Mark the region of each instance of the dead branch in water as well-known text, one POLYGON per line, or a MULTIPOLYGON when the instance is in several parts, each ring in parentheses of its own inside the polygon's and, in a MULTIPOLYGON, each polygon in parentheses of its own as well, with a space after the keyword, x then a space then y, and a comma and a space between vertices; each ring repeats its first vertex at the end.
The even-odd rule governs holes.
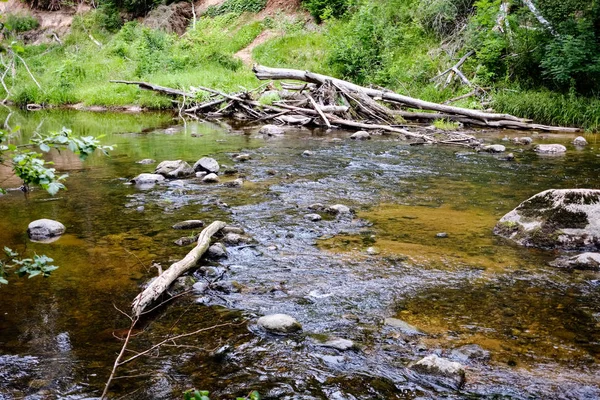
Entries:
MULTIPOLYGON (((228 116, 253 121, 272 121, 277 124, 321 126, 328 129, 342 127, 353 129, 380 130, 429 143, 452 144, 458 137, 461 145, 479 146, 479 142, 471 136, 451 131, 452 139, 440 137, 448 134, 437 131, 437 135, 416 133, 397 127, 398 121, 447 119, 469 125, 486 127, 551 131, 576 132, 580 129, 540 125, 526 119, 507 114, 489 112, 434 103, 402 95, 386 90, 364 87, 339 79, 306 71, 278 68, 271 68, 255 65, 253 70, 259 80, 291 80, 304 82, 300 85, 282 82, 283 91, 275 91, 270 83, 258 90, 227 94, 220 91, 200 86, 191 88, 190 93, 142 82, 116 81, 111 82, 137 85, 141 88, 188 99, 196 99, 195 92, 205 92, 211 95, 205 102, 195 102, 184 112, 188 115, 201 113, 211 117, 221 117, 228 116), (415 112, 409 109, 420 109, 424 112, 415 112)), ((464 75, 456 72, 472 53, 467 53, 453 66, 439 75, 438 79, 451 72, 459 77, 464 75)), ((452 100, 456 100, 479 94, 483 89, 473 86, 473 92, 452 100)))

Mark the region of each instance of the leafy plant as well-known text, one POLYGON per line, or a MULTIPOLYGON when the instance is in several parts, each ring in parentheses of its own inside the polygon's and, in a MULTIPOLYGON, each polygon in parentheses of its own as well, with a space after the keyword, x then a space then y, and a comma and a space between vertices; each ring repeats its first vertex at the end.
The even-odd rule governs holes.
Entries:
POLYGON ((7 14, 2 21, 5 30, 12 33, 19 33, 24 32, 35 29, 39 26, 39 22, 33 17, 28 15, 12 14, 7 14))
POLYGON ((459 125, 459 123, 455 121, 453 121, 446 119, 438 119, 434 121, 433 125, 438 129, 446 131, 453 131, 458 129, 459 125))
POLYGON ((53 271, 59 268, 51 264, 54 260, 44 255, 34 255, 33 259, 29 258, 20 259, 18 253, 7 247, 4 247, 4 252, 7 258, 4 260, 0 260, 0 284, 8 284, 7 275, 9 269, 18 268, 15 272, 20 278, 28 274, 30 278, 40 275, 44 277, 49 277, 53 271))
POLYGON ((332 17, 337 18, 341 17, 347 13, 350 8, 355 2, 354 0, 304 0, 303 5, 315 19, 319 23, 332 17))
MULTIPOLYGON (((184 400, 210 400, 208 391, 200 391, 195 389, 191 389, 184 392, 184 400)), ((257 391, 253 391, 247 395, 249 396, 243 397, 237 397, 236 400, 262 400, 260 395, 257 391)))
POLYGON ((264 8, 266 4, 266 0, 226 0, 224 3, 218 6, 211 6, 206 10, 205 15, 212 17, 229 13, 232 13, 236 15, 239 15, 245 12, 249 12, 258 13, 264 8))

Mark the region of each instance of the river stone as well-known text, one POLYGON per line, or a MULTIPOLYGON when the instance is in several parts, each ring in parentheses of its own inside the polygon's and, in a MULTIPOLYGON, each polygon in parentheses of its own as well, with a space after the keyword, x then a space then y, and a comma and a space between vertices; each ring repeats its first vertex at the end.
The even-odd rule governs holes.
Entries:
POLYGON ((236 179, 225 183, 225 186, 234 188, 237 187, 242 187, 244 182, 243 183, 243 179, 239 178, 236 179))
POLYGON ((573 144, 576 146, 584 146, 588 145, 588 143, 586 139, 584 137, 580 136, 573 140, 573 144))
POLYGON ((536 146, 534 150, 539 153, 542 154, 561 154, 566 152, 567 150, 565 146, 558 144, 541 144, 536 146))
POLYGON ((159 164, 156 169, 154 173, 162 175, 167 178, 174 178, 194 176, 195 172, 191 166, 186 162, 182 160, 177 160, 175 161, 164 161, 159 164))
POLYGON ((371 134, 365 131, 358 131, 351 135, 350 138, 354 140, 367 140, 371 139, 371 134))
POLYGON ((220 179, 219 178, 215 173, 210 173, 203 178, 202 177, 202 182, 209 183, 218 183, 220 179))
POLYGON ((291 333, 298 331, 302 329, 302 327, 298 321, 292 317, 288 315, 284 314, 273 314, 271 315, 264 316, 258 319, 257 324, 264 329, 270 332, 282 334, 291 333))
POLYGON ((156 174, 142 173, 131 180, 131 182, 137 185, 142 185, 153 184, 164 181, 165 179, 164 175, 156 174))
POLYGON ((314 154, 314 152, 309 150, 305 150, 302 154, 303 156, 308 157, 313 156, 314 154))
POLYGON ((209 285, 207 282, 203 282, 202 281, 194 283, 192 287, 195 292, 199 293, 203 293, 207 291, 209 287, 209 285))
POLYGON ((195 172, 206 171, 204 172, 213 173, 218 173, 220 168, 219 164, 215 159, 208 157, 203 157, 196 162, 193 167, 195 172))
POLYGON ((320 345, 324 347, 333 348, 341 351, 345 351, 350 350, 357 348, 354 342, 350 340, 341 338, 334 338, 323 343, 320 345))
POLYGON ((239 234, 231 232, 231 233, 224 234, 226 235, 222 239, 225 244, 232 245, 234 246, 251 242, 251 240, 249 237, 239 234))
POLYGON ((578 255, 561 257, 554 261, 550 263, 550 265, 561 268, 571 269, 586 270, 600 271, 600 253, 587 252, 578 255))
POLYGON ((207 252, 207 256, 211 258, 216 259, 220 258, 227 257, 227 251, 225 247, 222 243, 215 243, 208 248, 207 252))
POLYGON ((34 241, 42 241, 56 237, 60 236, 64 233, 66 229, 64 225, 60 222, 48 219, 40 219, 32 222, 28 225, 27 233, 30 239, 34 241))
POLYGON ((550 189, 535 195, 501 218, 493 230, 495 234, 512 240, 521 245, 544 248, 552 248, 566 250, 600 250, 600 190, 586 189, 550 189))
POLYGON ((406 322, 399 319, 389 317, 391 318, 385 318, 384 325, 399 329, 401 333, 410 336, 419 336, 426 335, 422 331, 412 325, 411 325, 406 322))
POLYGON ((283 135, 285 131, 281 127, 274 125, 264 125, 259 131, 260 134, 263 134, 269 136, 276 136, 283 135))
POLYGON ((465 384, 465 370, 462 364, 445 359, 433 354, 422 359, 410 367, 411 369, 421 374, 431 375, 442 378, 440 383, 448 385, 455 389, 459 389, 465 384))
POLYGON ((196 242, 197 242, 199 235, 194 235, 196 236, 190 236, 182 237, 174 241, 174 245, 175 244, 182 247, 191 245, 192 244, 196 242))
POLYGON ((533 143, 533 139, 530 137, 519 137, 521 138, 517 138, 517 143, 524 145, 529 145, 533 143))
POLYGON ((337 205, 332 205, 328 207, 327 207, 326 211, 331 214, 347 214, 351 213, 351 209, 348 207, 344 205, 340 204, 335 204, 337 205))
POLYGON ((234 233, 240 235, 244 234, 246 232, 242 228, 235 226, 228 225, 221 229, 221 233, 226 234, 230 233, 234 233))
POLYGON ((483 147, 482 149, 484 152, 493 153, 502 153, 506 151, 506 147, 505 146, 496 144, 497 145, 488 145, 483 147))
POLYGON ((304 217, 304 218, 313 222, 317 222, 322 220, 322 219, 321 215, 314 213, 312 214, 306 214, 304 217))
POLYGON ((173 229, 181 230, 188 229, 195 229, 200 228, 204 226, 204 222, 200 220, 187 220, 185 221, 179 222, 172 226, 173 229))
POLYGON ((456 349, 452 350, 450 358, 454 359, 462 363, 465 363, 471 361, 478 361, 485 362, 490 360, 490 351, 484 350, 481 346, 474 344, 470 344, 468 345, 462 346, 456 349))
POLYGON ((366 253, 369 255, 376 255, 380 254, 380 250, 378 248, 374 247, 370 247, 366 249, 366 253))
POLYGON ((145 165, 150 164, 154 164, 156 161, 153 159, 143 159, 137 162, 139 164, 145 165))
POLYGON ((245 162, 250 160, 251 159, 251 155, 246 153, 236 155, 233 159, 236 161, 241 162, 245 162))

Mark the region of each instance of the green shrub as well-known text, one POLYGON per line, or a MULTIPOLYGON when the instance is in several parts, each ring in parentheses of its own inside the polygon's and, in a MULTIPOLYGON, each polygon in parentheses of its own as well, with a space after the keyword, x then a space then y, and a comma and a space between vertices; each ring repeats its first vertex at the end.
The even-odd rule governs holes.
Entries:
POLYGON ((214 17, 220 15, 231 13, 239 15, 245 12, 249 12, 258 13, 264 8, 266 4, 266 0, 226 0, 224 3, 218 6, 210 6, 206 11, 205 15, 210 17, 214 17))
POLYGON ((304 0, 303 5, 315 19, 319 23, 324 20, 328 19, 332 17, 339 18, 346 14, 355 1, 351 0, 304 0))
POLYGON ((29 31, 35 29, 39 26, 39 22, 33 17, 28 15, 12 14, 7 14, 2 21, 5 30, 12 33, 19 33, 29 31))
POLYGON ((466 21, 472 11, 474 0, 431 0, 427 1, 420 1, 416 10, 415 16, 418 22, 427 30, 435 34, 441 38, 453 32, 466 21))

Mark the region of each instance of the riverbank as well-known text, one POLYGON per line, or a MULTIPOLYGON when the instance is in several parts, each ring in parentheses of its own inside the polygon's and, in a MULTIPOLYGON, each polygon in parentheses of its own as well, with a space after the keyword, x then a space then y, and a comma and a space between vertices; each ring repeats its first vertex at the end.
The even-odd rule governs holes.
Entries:
MULTIPOLYGON (((107 83, 112 79, 145 81, 164 86, 186 89, 192 86, 204 86, 228 92, 236 92, 243 88, 251 89, 261 85, 250 69, 252 61, 268 66, 300 69, 346 78, 364 85, 380 85, 400 93, 434 102, 445 102, 470 94, 476 88, 486 85, 485 91, 452 102, 453 105, 478 109, 491 108, 498 112, 513 114, 542 124, 580 127, 589 131, 597 131, 600 126, 600 101, 596 98, 529 88, 505 81, 492 83, 485 80, 476 61, 466 59, 464 70, 472 85, 463 85, 458 78, 445 85, 446 76, 440 81, 431 81, 435 76, 454 64, 461 53, 456 48, 451 53, 440 39, 422 27, 409 11, 410 5, 401 6, 393 18, 404 17, 405 27, 389 32, 392 16, 376 20, 387 8, 359 9, 354 17, 337 20, 333 19, 318 24, 297 5, 279 12, 270 5, 269 12, 243 12, 223 8, 188 21, 189 26, 180 33, 168 33, 151 23, 153 16, 128 22, 121 27, 107 9, 90 10, 70 16, 72 26, 58 39, 48 38, 40 43, 22 46, 12 45, 24 62, 16 61, 16 74, 13 80, 7 75, 8 100, 20 107, 35 104, 45 106, 74 105, 115 108, 133 106, 149 109, 169 109, 175 106, 171 99, 135 88, 107 83)), ((7 34, 5 46, 13 39, 26 39, 29 31, 7 34)), ((6 91, 0 87, 0 97, 6 97, 6 91)))

